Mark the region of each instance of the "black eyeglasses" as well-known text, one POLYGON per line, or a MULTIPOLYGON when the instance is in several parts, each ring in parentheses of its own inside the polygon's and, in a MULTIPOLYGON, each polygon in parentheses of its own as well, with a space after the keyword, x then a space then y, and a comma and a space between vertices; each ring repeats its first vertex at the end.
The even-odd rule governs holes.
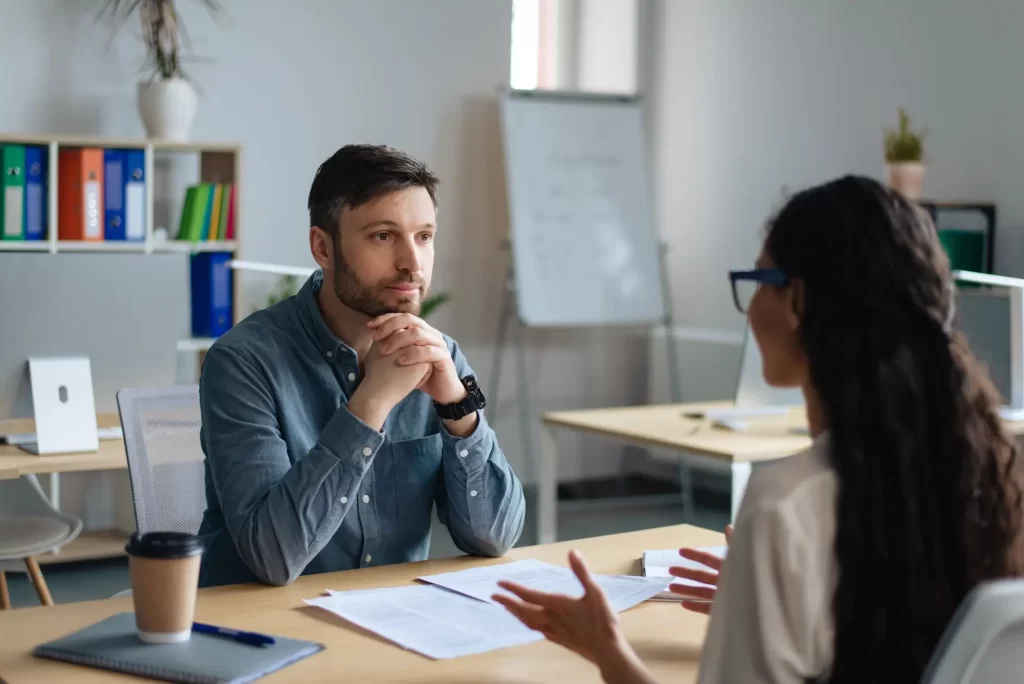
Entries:
POLYGON ((789 285, 790 280, 788 275, 780 269, 774 268, 739 271, 731 271, 729 274, 734 302, 739 312, 745 315, 752 299, 760 285, 768 285, 783 287, 789 285))

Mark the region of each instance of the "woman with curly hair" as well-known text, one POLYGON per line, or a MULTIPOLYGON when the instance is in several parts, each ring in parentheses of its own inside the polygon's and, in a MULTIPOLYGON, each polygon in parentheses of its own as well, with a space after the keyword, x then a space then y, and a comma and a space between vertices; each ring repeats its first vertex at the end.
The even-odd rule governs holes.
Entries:
MULTIPOLYGON (((1024 573, 1021 476, 1016 464, 1017 444, 1003 429, 992 384, 954 328, 955 292, 948 262, 929 217, 903 197, 866 178, 847 176, 792 196, 771 223, 755 270, 730 274, 737 306, 748 315, 769 385, 802 387, 813 444, 808 450, 756 470, 742 502, 720 577, 701 658, 700 682, 722 683, 871 682, 875 684, 918 682, 957 605, 978 583, 1024 573), (754 291, 749 303, 738 295, 745 282, 754 291)), ((653 683, 653 678, 626 643, 613 612, 576 552, 569 561, 585 586, 582 598, 555 596, 512 585, 504 586, 516 596, 496 597, 524 623, 598 664, 606 683, 653 683)))

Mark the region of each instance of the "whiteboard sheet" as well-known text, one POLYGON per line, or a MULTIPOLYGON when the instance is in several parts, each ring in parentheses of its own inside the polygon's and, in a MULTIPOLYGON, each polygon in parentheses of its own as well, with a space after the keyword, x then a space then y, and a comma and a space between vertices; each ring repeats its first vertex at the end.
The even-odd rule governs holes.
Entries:
POLYGON ((664 320, 666 309, 663 290, 659 241, 651 217, 642 110, 636 101, 611 98, 572 98, 506 93, 502 102, 503 128, 513 257, 519 315, 525 324, 537 327, 648 324, 664 320))

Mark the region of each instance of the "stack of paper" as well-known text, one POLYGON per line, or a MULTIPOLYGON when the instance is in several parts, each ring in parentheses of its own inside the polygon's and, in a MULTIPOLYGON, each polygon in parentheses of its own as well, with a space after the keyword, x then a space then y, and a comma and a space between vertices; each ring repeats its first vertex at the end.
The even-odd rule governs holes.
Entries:
MULTIPOLYGON (((535 560, 524 560, 510 563, 430 576, 424 576, 417 579, 484 601, 493 602, 492 597, 495 593, 508 594, 498 586, 498 580, 508 580, 533 589, 572 596, 580 596, 583 592, 581 584, 571 570, 535 560)), ((659 578, 596 575, 595 579, 607 595, 613 609, 620 612, 634 606, 666 589, 666 582, 659 578)))
POLYGON ((404 587, 361 591, 331 592, 330 596, 307 600, 307 604, 325 609, 402 647, 433 659, 448 659, 541 640, 543 636, 523 625, 503 608, 449 592, 435 586, 416 585, 404 587))
MULTIPOLYGON (((329 596, 306 600, 307 604, 325 609, 404 648, 434 659, 448 659, 541 640, 543 635, 526 627, 491 598, 496 593, 506 593, 497 586, 498 580, 508 580, 542 591, 578 596, 582 594, 582 586, 571 570, 533 560, 526 560, 418 578, 428 584, 394 588, 339 592, 329 592, 329 596)), ((644 601, 665 589, 667 581, 661 578, 596 575, 595 579, 608 595, 611 604, 616 611, 623 611, 644 601)))
MULTIPOLYGON (((671 578, 669 567, 682 567, 699 570, 711 571, 712 569, 700 563, 681 557, 678 549, 669 549, 667 550, 649 550, 644 552, 642 564, 645 577, 652 578, 671 578)), ((698 547, 697 550, 712 554, 722 559, 726 558, 727 546, 711 546, 709 547, 698 547)), ((672 578, 671 584, 699 587, 714 586, 695 581, 681 578, 672 578)), ((665 600, 678 601, 684 597, 667 590, 651 598, 655 600, 665 600)))

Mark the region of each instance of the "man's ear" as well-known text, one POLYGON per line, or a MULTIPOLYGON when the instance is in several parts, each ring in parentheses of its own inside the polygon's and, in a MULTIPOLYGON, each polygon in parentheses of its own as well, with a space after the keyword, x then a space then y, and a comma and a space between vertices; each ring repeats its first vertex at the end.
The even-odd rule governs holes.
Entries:
POLYGON ((789 285, 786 290, 790 301, 787 310, 787 323, 790 330, 795 331, 799 329, 805 310, 805 282, 801 279, 791 279, 789 285))
POLYGON ((334 260, 334 243, 332 237, 325 231, 317 226, 311 226, 309 236, 311 253, 316 263, 321 269, 328 270, 333 268, 334 260))

